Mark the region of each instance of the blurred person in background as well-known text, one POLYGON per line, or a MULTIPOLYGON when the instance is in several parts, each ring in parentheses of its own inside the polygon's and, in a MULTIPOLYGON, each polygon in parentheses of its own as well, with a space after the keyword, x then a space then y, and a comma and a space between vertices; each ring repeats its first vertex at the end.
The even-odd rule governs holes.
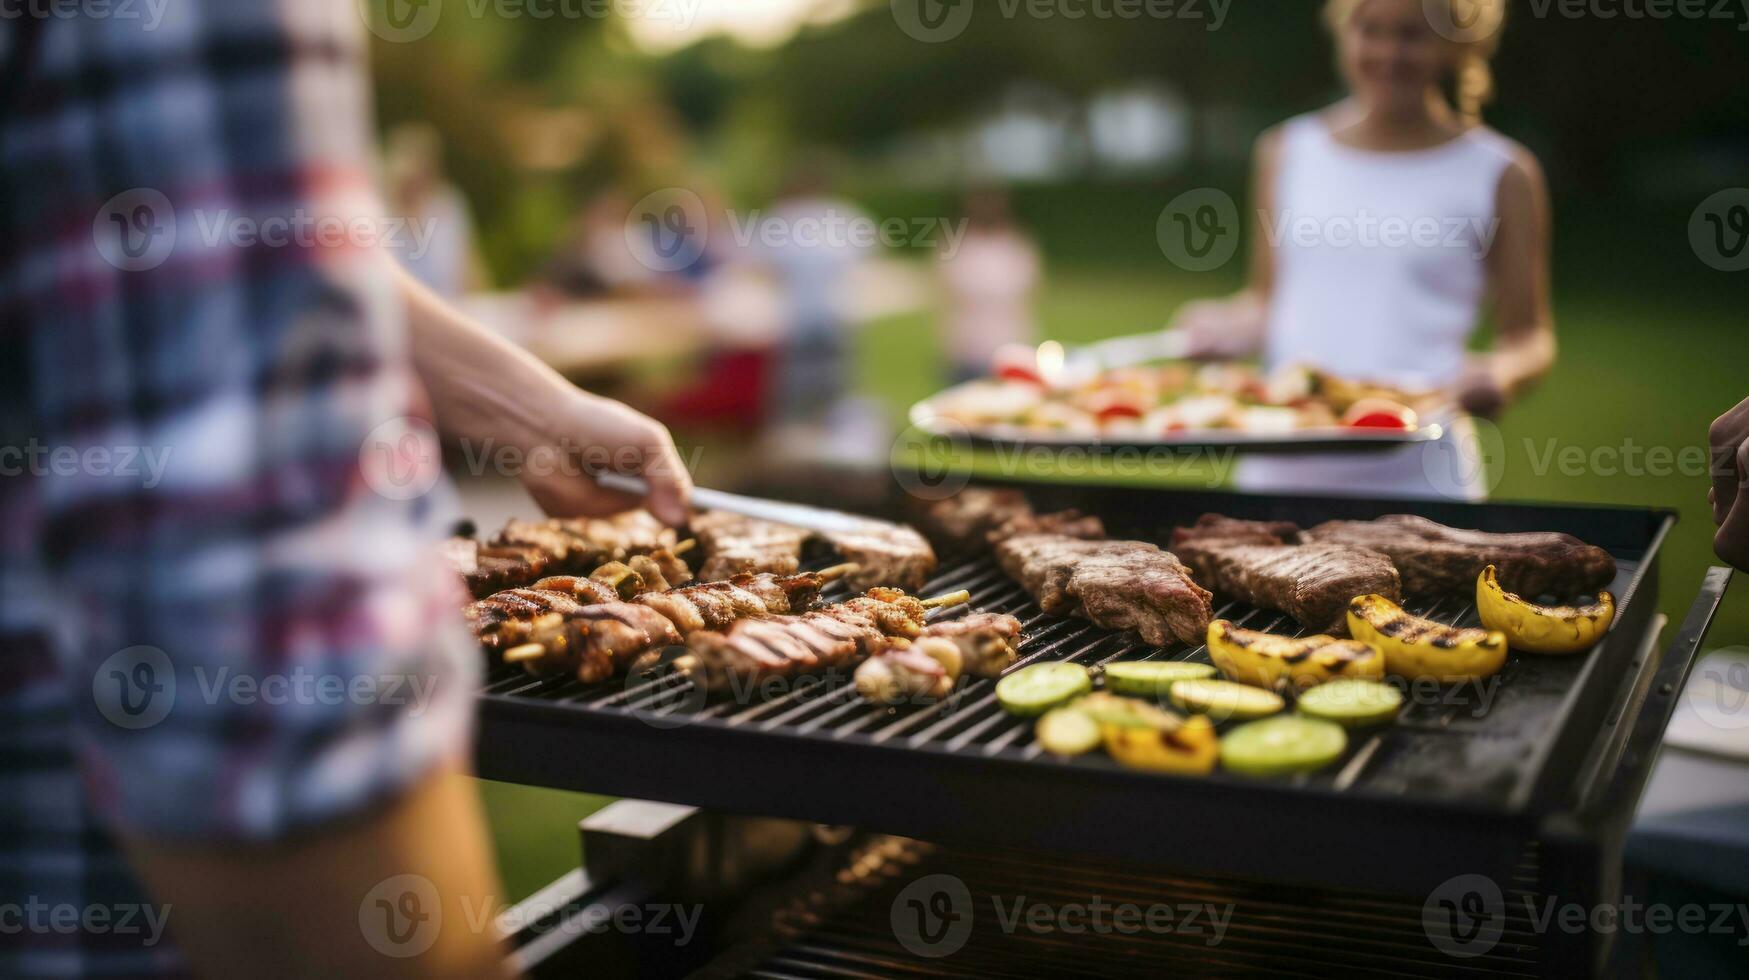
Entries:
POLYGON ((778 200, 755 228, 752 258, 775 272, 783 299, 784 330, 778 351, 770 417, 777 428, 791 430, 778 438, 791 447, 809 439, 798 430, 811 430, 824 442, 833 442, 832 430, 855 426, 848 397, 854 383, 851 327, 854 307, 854 273, 868 257, 869 244, 858 241, 852 230, 871 226, 868 217, 854 204, 833 194, 830 170, 824 160, 812 159, 799 164, 789 176, 778 200))
POLYGON ((1042 269, 1038 250, 1031 238, 1013 223, 1008 192, 994 186, 972 189, 964 200, 967 226, 957 250, 940 255, 940 272, 947 302, 947 346, 955 384, 989 375, 995 351, 1007 344, 1034 344, 1035 330, 1032 302, 1042 269))
POLYGON ((1714 483, 1709 493, 1709 502, 1718 531, 1715 538, 1715 548, 1719 556, 1745 572, 1749 572, 1749 398, 1714 421, 1709 433, 1713 461, 1712 470, 1714 483))
MULTIPOLYGON (((455 437, 537 451, 599 447, 652 480, 651 511, 679 522, 690 483, 665 429, 628 409, 577 390, 531 357, 472 324, 366 242, 266 241, 264 228, 310 219, 351 229, 385 220, 373 190, 364 29, 351 0, 185 0, 155 29, 136 18, 29 14, 0 23, 0 300, 9 354, 0 366, 0 446, 46 446, 87 466, 37 466, 0 484, 0 894, 53 915, 4 932, 0 976, 496 977, 505 968, 492 930, 469 928, 468 913, 503 899, 468 761, 480 656, 458 615, 465 593, 435 551, 453 508, 424 416, 455 437), (369 449, 385 439, 431 473, 427 486, 375 471, 369 449), (262 234, 203 237, 198 224, 219 216, 262 234)), ((523 484, 550 513, 603 515, 637 504, 556 468, 523 484)))
MULTIPOLYGON (((1490 63, 1504 26, 1505 0, 1328 0, 1324 9, 1349 97, 1325 109, 1295 118, 1263 134, 1255 151, 1254 194, 1262 236, 1253 246, 1250 284, 1234 297, 1186 304, 1172 325, 1188 332, 1195 355, 1220 359, 1261 353, 1268 368, 1302 363, 1335 375, 1412 390, 1442 389, 1462 412, 1495 416, 1551 369, 1557 356, 1549 277, 1550 203, 1541 167, 1529 151, 1481 123, 1481 108, 1495 93, 1490 63), (1339 242, 1333 223, 1370 220, 1438 222, 1436 241, 1339 242), (1492 316, 1496 340, 1491 352, 1471 356, 1467 345, 1486 313, 1492 316), (1321 230, 1311 242, 1294 232, 1303 223, 1321 230), (1467 29, 1442 33, 1432 23, 1439 18, 1467 29)), ((1448 428, 1444 445, 1387 453, 1245 459, 1235 477, 1242 490, 1483 499, 1489 489, 1474 425, 1464 418, 1448 428)))
POLYGON ((445 300, 454 300, 485 286, 474 238, 474 224, 465 197, 445 176, 441 136, 428 124, 407 124, 394 129, 385 143, 385 204, 391 217, 406 219, 408 225, 390 248, 402 265, 421 283, 445 300))

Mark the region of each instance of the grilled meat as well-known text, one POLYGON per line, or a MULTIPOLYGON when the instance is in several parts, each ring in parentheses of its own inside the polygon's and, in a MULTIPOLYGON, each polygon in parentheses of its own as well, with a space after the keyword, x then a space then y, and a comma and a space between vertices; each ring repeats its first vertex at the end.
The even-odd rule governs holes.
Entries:
POLYGON ((490 544, 463 537, 450 538, 441 546, 444 557, 464 580, 474 598, 483 598, 507 589, 527 587, 543 576, 557 574, 588 574, 609 561, 628 561, 654 587, 664 588, 690 581, 692 573, 680 556, 674 533, 643 511, 634 511, 606 519, 552 519, 536 522, 512 519, 490 544))
POLYGON ((834 668, 846 667, 928 635, 925 620, 928 608, 924 603, 895 589, 877 588, 862 596, 795 617, 743 620, 724 631, 702 631, 686 639, 690 655, 683 664, 706 690, 724 690, 731 686, 746 689, 771 680, 788 679, 834 668))
POLYGON ((1400 602, 1401 588, 1398 573, 1390 560, 1378 552, 1335 544, 1293 544, 1299 537, 1298 528, 1291 524, 1246 522, 1208 514, 1193 527, 1175 530, 1171 548, 1193 569, 1198 581, 1220 593, 1258 607, 1281 610, 1312 631, 1346 634, 1348 601, 1358 595, 1379 594, 1400 602))
MULTIPOLYGON (((801 528, 710 510, 696 515, 691 523, 705 555, 701 578, 715 579, 746 572, 793 573, 800 565, 800 553, 814 534, 801 528)), ((936 567, 936 556, 926 540, 913 529, 900 525, 888 525, 864 532, 827 535, 823 538, 847 561, 860 566, 848 579, 852 588, 863 590, 884 586, 912 590, 920 589, 936 567)))
POLYGON ((944 549, 966 551, 980 548, 1022 533, 1050 533, 1092 540, 1106 537, 1105 527, 1099 519, 1073 510, 1041 515, 1036 513, 1020 490, 969 487, 953 497, 931 503, 919 509, 918 518, 929 537, 944 549))
MULTIPOLYGON (((656 611, 680 637, 707 628, 722 629, 742 618, 789 614, 809 607, 833 571, 787 576, 738 576, 731 580, 639 594, 627 601, 613 584, 594 578, 556 577, 540 580, 534 588, 510 590, 474 602, 463 615, 484 647, 494 651, 525 644, 550 645, 557 656, 548 659, 537 649, 518 659, 536 673, 554 673, 576 664, 577 651, 596 641, 565 633, 566 623, 600 618, 590 610, 630 602, 656 611)), ((656 643, 644 652, 659 651, 662 644, 656 643)))
POLYGON ((694 515, 691 521, 691 530, 698 540, 704 557, 700 578, 707 580, 717 580, 744 573, 791 574, 799 568, 801 551, 811 533, 797 528, 719 511, 707 511, 694 515))
POLYGON ((1016 661, 1017 653, 1014 644, 1019 637, 1022 623, 1011 615, 988 613, 972 613, 961 617, 931 624, 924 630, 921 640, 934 640, 953 645, 962 665, 958 672, 985 679, 995 678, 1016 661))
POLYGON ((679 645, 683 639, 670 620, 649 605, 620 601, 584 606, 568 617, 550 616, 536 622, 529 643, 541 647, 540 656, 524 661, 530 672, 544 677, 573 672, 585 685, 606 680, 627 668, 633 661, 653 651, 679 645))
POLYGON ((548 556, 536 548, 524 546, 490 546, 469 538, 449 538, 442 543, 441 552, 445 559, 463 579, 472 595, 478 599, 506 589, 527 585, 547 573, 552 564, 548 556))
POLYGON ((1063 535, 1042 533, 1017 535, 996 545, 996 555, 1006 573, 1024 587, 1048 614, 1080 616, 1108 629, 1135 629, 1149 645, 1166 646, 1173 642, 1200 643, 1212 618, 1211 595, 1192 580, 1189 570, 1172 555, 1149 543, 1130 541, 1089 541, 1063 535))
POLYGON ((1414 596, 1472 592, 1483 569, 1495 565, 1503 587, 1528 597, 1551 595, 1566 597, 1593 593, 1607 586, 1616 574, 1616 562, 1608 552, 1565 534, 1552 532, 1502 534, 1450 528, 1419 516, 1391 515, 1369 522, 1333 521, 1305 531, 1303 539, 1312 543, 1363 548, 1386 554, 1396 566, 1405 592, 1414 596))
POLYGON ((875 530, 827 535, 827 540, 845 561, 857 564, 860 570, 846 578, 853 589, 862 590, 884 586, 911 591, 922 590, 937 566, 937 558, 929 543, 914 529, 901 525, 892 525, 875 530))

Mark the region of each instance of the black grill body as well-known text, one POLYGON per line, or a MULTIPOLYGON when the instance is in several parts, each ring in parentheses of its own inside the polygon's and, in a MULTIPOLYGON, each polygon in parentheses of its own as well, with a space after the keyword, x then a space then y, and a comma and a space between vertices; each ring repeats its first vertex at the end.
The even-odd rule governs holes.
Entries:
MULTIPOLYGON (((1527 852, 1536 853, 1536 888, 1582 903, 1619 890, 1606 855, 1621 842, 1663 727, 1634 725, 1644 715, 1666 718, 1693 654, 1663 659, 1657 646, 1658 550, 1675 519, 1666 512, 1629 509, 1270 498, 1109 488, 1028 486, 1035 507, 1079 507, 1104 518, 1114 535, 1166 543, 1172 529, 1208 512, 1302 524, 1412 511, 1453 526, 1496 531, 1564 531, 1611 550, 1620 563, 1617 624, 1605 642, 1581 657, 1513 659, 1492 689, 1413 695, 1396 725, 1355 737, 1344 760, 1315 776, 1266 782, 1231 776, 1173 777, 1125 770, 1100 755, 1060 761, 1037 750, 1030 724, 998 709, 989 680, 972 682, 942 704, 886 709, 859 700, 843 675, 783 689, 706 697, 683 678, 659 673, 588 688, 562 680, 536 681, 500 668, 483 696, 478 766, 488 778, 855 827, 961 849, 1017 849, 1094 862, 1113 861, 1210 880, 1420 897, 1454 876, 1479 873, 1502 883, 1523 879, 1527 852)), ((1152 648, 1077 620, 1047 616, 984 555, 949 557, 927 593, 970 589, 975 608, 1015 613, 1025 623, 1022 663, 1071 659, 1094 667, 1118 659, 1207 659, 1202 647, 1152 648)), ((1461 598, 1415 597, 1410 610, 1456 625, 1475 625, 1474 604, 1461 598)), ((1588 937, 1547 936, 1537 954, 1567 965, 1593 962, 1597 951, 1588 937)), ((1252 628, 1299 632, 1290 619, 1216 598, 1217 613, 1252 628)), ((1703 595, 1696 631, 1711 620, 1703 595)), ((905 502, 893 497, 884 508, 896 517, 905 502)), ((789 498, 828 504, 791 489, 789 498)))

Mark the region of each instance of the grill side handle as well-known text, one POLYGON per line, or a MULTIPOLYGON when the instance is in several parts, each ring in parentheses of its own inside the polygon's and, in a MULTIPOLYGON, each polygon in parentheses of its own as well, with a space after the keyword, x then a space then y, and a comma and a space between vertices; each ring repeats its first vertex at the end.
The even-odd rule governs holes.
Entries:
POLYGON ((1732 579, 1732 569, 1715 566, 1706 572, 1699 595, 1657 664, 1632 727, 1624 741, 1613 766, 1602 767, 1592 788, 1582 799, 1580 811, 1605 825, 1619 823, 1610 829, 1624 834, 1647 784, 1675 707, 1732 579))

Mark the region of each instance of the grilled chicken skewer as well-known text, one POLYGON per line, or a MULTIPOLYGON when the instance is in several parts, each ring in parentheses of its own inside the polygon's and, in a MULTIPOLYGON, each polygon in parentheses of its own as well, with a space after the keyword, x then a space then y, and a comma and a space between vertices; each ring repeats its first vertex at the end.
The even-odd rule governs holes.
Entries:
POLYGON ((854 566, 846 565, 819 572, 788 576, 750 575, 659 592, 645 592, 625 601, 601 580, 564 578, 543 580, 549 589, 514 590, 475 604, 471 618, 479 624, 496 611, 507 608, 513 614, 477 633, 488 649, 504 649, 504 659, 544 677, 573 671, 585 684, 607 679, 641 658, 680 644, 685 636, 711 628, 727 628, 741 619, 788 614, 807 608, 826 584, 853 572, 854 566), (514 615, 533 603, 548 603, 550 608, 531 617, 514 615))
POLYGON ((692 673, 697 683, 708 690, 751 687, 770 680, 785 679, 837 667, 847 667, 924 637, 931 628, 925 621, 928 610, 962 604, 970 600, 969 593, 962 591, 922 601, 895 589, 878 588, 852 599, 798 616, 739 621, 726 631, 702 631, 687 638, 688 655, 675 663, 677 667, 692 673))
POLYGON ((488 543, 464 535, 448 539, 442 547, 445 558, 465 580, 471 593, 478 599, 510 588, 527 587, 543 576, 559 574, 587 574, 605 563, 628 560, 632 556, 647 556, 661 565, 666 580, 676 586, 692 579, 691 572, 679 556, 695 545, 693 541, 677 543, 675 532, 640 510, 605 519, 549 519, 541 521, 512 520, 488 543))
POLYGON ((884 704, 898 704, 913 701, 939 700, 949 694, 962 674, 989 679, 996 678, 1019 657, 1014 646, 1022 625, 1014 616, 976 612, 968 616, 929 625, 910 647, 895 647, 865 661, 855 671, 856 688, 866 699, 884 704))

